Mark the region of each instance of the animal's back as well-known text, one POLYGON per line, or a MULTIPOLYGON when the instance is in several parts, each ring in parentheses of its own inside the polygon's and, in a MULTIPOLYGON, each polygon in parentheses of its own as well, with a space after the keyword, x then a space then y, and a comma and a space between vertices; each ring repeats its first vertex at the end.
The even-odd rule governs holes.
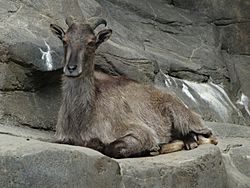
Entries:
POLYGON ((171 118, 162 113, 164 107, 164 103, 172 96, 151 86, 141 84, 123 77, 115 77, 102 74, 97 76, 96 82, 97 84, 96 97, 97 101, 94 121, 95 129, 98 130, 104 130, 96 133, 99 138, 105 138, 101 141, 107 143, 131 133, 138 134, 139 137, 142 132, 149 132, 152 136, 153 140, 158 143, 169 142, 171 137, 171 118))

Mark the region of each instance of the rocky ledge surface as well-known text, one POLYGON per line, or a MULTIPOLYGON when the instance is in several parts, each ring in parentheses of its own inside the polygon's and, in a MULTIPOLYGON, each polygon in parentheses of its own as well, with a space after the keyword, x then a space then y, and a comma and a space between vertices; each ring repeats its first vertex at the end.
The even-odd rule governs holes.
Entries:
POLYGON ((207 188, 223 188, 233 188, 237 187, 244 188, 250 187, 250 128, 236 125, 215 123, 207 123, 214 131, 219 138, 219 142, 218 146, 210 145, 203 145, 191 151, 183 151, 152 157, 121 159, 117 160, 105 156, 100 153, 90 149, 81 147, 57 144, 53 143, 53 132, 43 131, 28 128, 14 127, 0 125, 0 187, 8 188, 19 187, 43 187, 69 187, 108 188, 131 187, 136 188, 142 187, 146 188, 159 187, 184 188, 184 187, 207 188))

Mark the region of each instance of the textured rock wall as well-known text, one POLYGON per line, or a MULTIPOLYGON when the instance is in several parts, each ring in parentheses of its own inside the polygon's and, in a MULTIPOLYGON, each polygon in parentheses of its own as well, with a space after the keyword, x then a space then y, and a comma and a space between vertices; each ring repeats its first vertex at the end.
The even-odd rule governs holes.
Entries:
POLYGON ((226 0, 139 0, 40 0, 0 0, 0 7, 0 187, 140 187, 192 187, 245 188, 250 187, 249 155, 250 129, 244 126, 214 123, 207 123, 219 137, 219 143, 218 147, 206 145, 191 151, 184 151, 153 157, 132 159, 114 160, 104 156, 90 149, 71 146, 48 143, 54 140, 53 133, 48 131, 54 128, 60 101, 60 86, 62 47, 60 41, 49 32, 49 23, 56 23, 66 28, 64 21, 66 16, 72 15, 77 17, 99 15, 107 19, 109 27, 114 31, 110 40, 101 46, 97 52, 96 61, 96 68, 113 75, 126 75, 141 82, 152 83, 164 89, 174 90, 179 97, 183 99, 188 106, 201 114, 204 119, 212 121, 234 122, 247 125, 250 121, 250 117, 247 97, 250 97, 250 80, 249 76, 250 66, 249 52, 250 4, 249 0, 230 1, 226 0), (35 130, 27 127, 43 129, 47 131, 35 130), (159 63, 159 67, 155 66, 155 61, 159 63))
MULTIPOLYGON (((71 1, 63 0, 45 0, 41 1, 25 0, 1 0, 0 5, 0 26, 1 30, 0 41, 0 121, 20 125, 26 125, 38 128, 53 129, 55 124, 60 100, 60 83, 62 48, 60 41, 49 32, 49 23, 56 23, 66 28, 64 18, 68 15, 73 15, 77 17, 99 15, 107 19, 109 27, 114 31, 111 39, 100 47, 97 53, 96 62, 96 68, 108 73, 116 75, 126 75, 131 78, 144 82, 152 83, 155 77, 153 61, 157 61, 163 73, 171 78, 206 83, 214 82, 226 91, 232 102, 239 110, 232 108, 232 111, 228 111, 228 118, 224 119, 218 117, 215 113, 216 109, 210 109, 211 105, 200 98, 196 98, 198 105, 192 104, 187 96, 183 97, 185 102, 206 120, 213 121, 223 121, 244 124, 249 124, 250 120, 248 112, 249 108, 237 103, 243 94, 250 98, 249 73, 250 69, 249 64, 249 12, 250 8, 249 0, 230 1, 206 0, 192 0, 188 1, 170 0, 141 1, 129 0, 125 1, 119 0, 75 0, 71 1)), ((180 83, 176 90, 179 97, 183 95, 184 86, 180 83)), ((194 91, 187 85, 190 94, 195 96, 198 91, 194 91)), ((164 78, 159 85, 167 87, 164 78)), ((222 104, 224 99, 217 98, 222 104)))

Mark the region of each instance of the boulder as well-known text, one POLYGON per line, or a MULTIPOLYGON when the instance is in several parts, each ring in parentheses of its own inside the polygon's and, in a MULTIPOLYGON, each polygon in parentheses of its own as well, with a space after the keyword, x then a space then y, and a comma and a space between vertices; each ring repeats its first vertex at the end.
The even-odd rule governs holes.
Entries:
POLYGON ((155 82, 156 72, 160 69, 168 78, 158 79, 159 85, 176 92, 179 97, 192 109, 201 115, 206 121, 213 121, 234 123, 246 125, 250 123, 249 105, 245 102, 242 106, 241 96, 245 96, 249 102, 249 79, 248 75, 249 49, 248 32, 249 20, 248 16, 249 4, 242 0, 229 3, 225 0, 217 2, 211 0, 193 1, 167 1, 157 0, 150 2, 146 0, 137 1, 133 0, 98 0, 94 1, 86 0, 80 1, 54 0, 34 1, 30 0, 20 1, 1 0, 0 5, 1 18, 0 53, 0 122, 51 130, 55 129, 56 119, 61 99, 60 92, 60 78, 61 74, 63 49, 60 40, 51 34, 48 26, 52 23, 60 24, 65 30, 67 28, 64 20, 66 16, 71 15, 79 18, 84 17, 101 16, 108 20, 108 27, 114 31, 111 39, 101 46, 96 55, 96 69, 114 75, 125 75, 140 82, 151 84, 155 82), (203 98, 207 88, 213 98, 212 104, 203 98), (176 85, 166 85, 169 77, 173 80, 179 79, 176 85), (203 93, 199 93, 199 87, 203 93))
POLYGON ((117 162, 107 157, 106 157, 95 151, 87 148, 58 145, 49 143, 45 143, 31 139, 21 138, 5 135, 1 135, 0 154, 0 187, 34 187, 40 188, 49 187, 86 187, 93 188, 97 187, 104 188, 108 187, 118 188, 123 187, 121 179, 120 168, 117 162))
POLYGON ((250 127, 231 124, 216 123, 206 122, 206 125, 212 129, 219 139, 219 146, 209 145, 202 145, 193 150, 187 151, 183 151, 151 157, 120 159, 114 159, 107 157, 96 151, 87 148, 51 143, 54 142, 54 132, 7 125, 0 125, 0 186, 4 187, 110 187, 170 187, 179 188, 188 187, 207 188, 211 187, 226 188, 233 188, 237 187, 244 188, 250 187, 250 171, 248 167, 250 163, 249 157, 250 153, 249 142, 250 144, 250 127))
POLYGON ((228 53, 233 54, 244 55, 242 54, 248 55, 250 54, 249 41, 250 43, 249 33, 250 33, 249 29, 250 27, 249 12, 250 6, 249 2, 244 0, 232 1, 223 0, 219 1, 209 0, 192 0, 188 1, 174 0, 170 3, 175 6, 192 11, 199 12, 209 18, 211 23, 217 26, 219 30, 221 41, 222 46, 220 47, 228 52, 228 53))
POLYGON ((249 167, 250 161, 250 145, 249 147, 250 139, 250 129, 249 127, 232 124, 227 124, 207 122, 207 126, 211 128, 215 134, 219 137, 219 142, 218 147, 220 148, 224 165, 225 165, 225 169, 227 178, 227 188, 233 188, 237 187, 242 188, 246 188, 250 187, 250 171, 249 167))
POLYGON ((168 187, 174 188, 197 187, 203 188, 207 187, 226 187, 227 182, 226 177, 224 173, 225 171, 220 152, 218 148, 214 146, 210 145, 204 145, 192 151, 182 151, 164 155, 160 155, 155 157, 151 157, 140 159, 125 159, 119 160, 119 164, 121 165, 123 180, 125 184, 125 187, 131 187, 138 188, 143 187, 147 188, 168 187))
POLYGON ((223 162, 225 165, 226 172, 227 176, 228 188, 233 188, 237 187, 242 188, 246 188, 250 187, 250 178, 249 174, 250 172, 249 168, 250 160, 250 149, 249 145, 250 141, 249 136, 248 139, 244 138, 228 138, 221 140, 220 141, 219 148, 220 146, 222 152, 223 162))

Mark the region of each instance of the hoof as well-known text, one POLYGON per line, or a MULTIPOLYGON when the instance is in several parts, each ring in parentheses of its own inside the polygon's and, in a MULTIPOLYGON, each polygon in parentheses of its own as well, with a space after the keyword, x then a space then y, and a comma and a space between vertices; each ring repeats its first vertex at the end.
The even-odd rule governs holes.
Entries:
POLYGON ((184 140, 185 148, 185 149, 189 150, 196 149, 194 148, 198 147, 198 142, 197 144, 198 139, 196 134, 192 133, 191 133, 187 135, 186 135, 183 140, 184 140))
POLYGON ((199 145, 204 144, 212 144, 217 145, 218 144, 218 140, 213 136, 209 136, 211 137, 206 138, 203 136, 202 135, 198 135, 198 143, 199 145))
POLYGON ((148 153, 152 156, 155 156, 160 154, 160 152, 159 152, 161 148, 159 147, 161 146, 157 145, 153 147, 148 151, 151 153, 148 153))
POLYGON ((185 147, 187 150, 191 150, 197 148, 198 147, 198 143, 194 141, 190 141, 192 142, 185 142, 185 147))

